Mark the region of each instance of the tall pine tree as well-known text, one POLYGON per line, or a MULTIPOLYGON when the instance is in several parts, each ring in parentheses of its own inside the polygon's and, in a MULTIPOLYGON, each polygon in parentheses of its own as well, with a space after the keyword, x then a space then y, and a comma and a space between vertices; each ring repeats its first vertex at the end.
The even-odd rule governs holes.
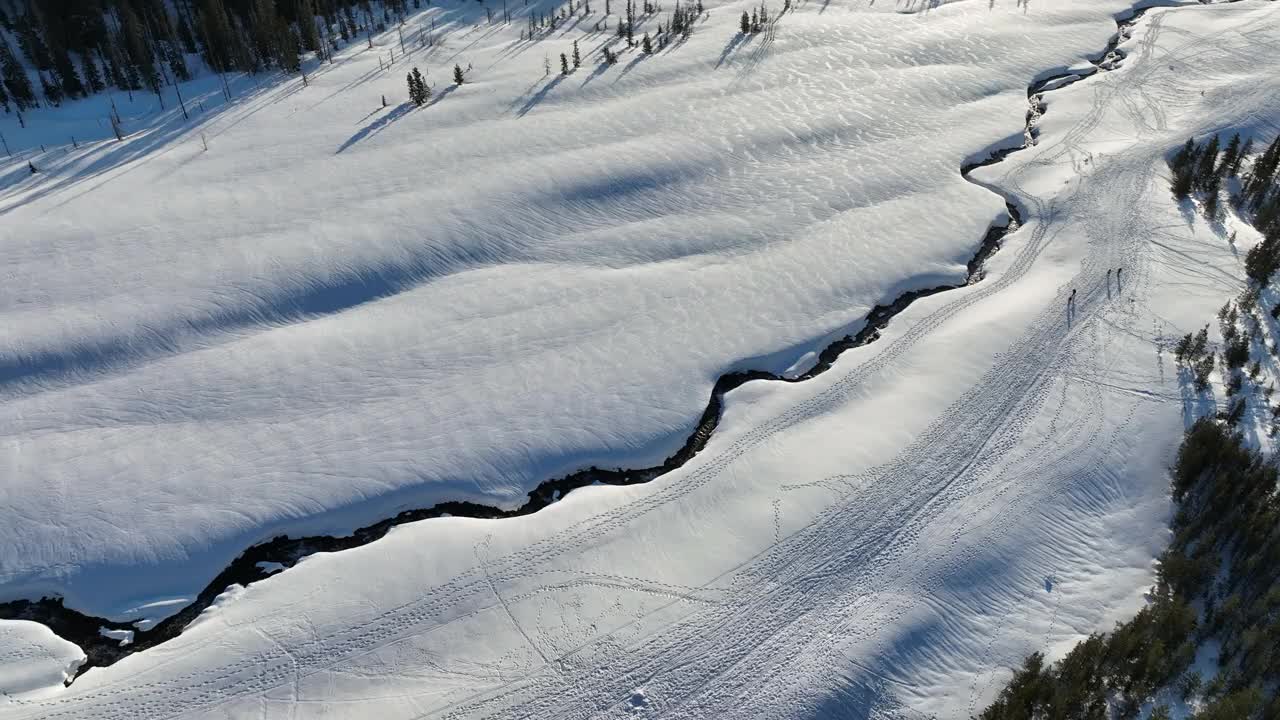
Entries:
POLYGON ((25 70, 5 40, 0 37, 0 74, 14 104, 19 111, 37 106, 36 96, 33 87, 25 70))

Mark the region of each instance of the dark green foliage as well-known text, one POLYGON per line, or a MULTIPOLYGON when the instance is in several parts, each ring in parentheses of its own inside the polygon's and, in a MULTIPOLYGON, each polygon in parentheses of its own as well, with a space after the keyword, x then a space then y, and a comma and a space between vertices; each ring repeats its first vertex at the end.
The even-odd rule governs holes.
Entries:
POLYGON ((646 33, 642 39, 642 49, 645 54, 653 54, 653 47, 652 42, 648 33, 646 33))
POLYGON ((1246 256, 1245 267, 1247 276, 1260 285, 1265 285, 1280 265, 1280 239, 1268 237, 1250 249, 1246 256))
MULTIPOLYGON (((1106 635, 1091 635, 1057 663, 1047 667, 1041 654, 1030 655, 992 705, 979 716, 982 720, 1036 720, 1054 718, 1109 718, 1107 703, 1111 698, 1120 718, 1135 718, 1142 703, 1163 687, 1175 688, 1185 700, 1200 695, 1206 702, 1194 717, 1198 720, 1269 718, 1280 706, 1276 691, 1280 676, 1280 504, 1275 466, 1244 446, 1242 439, 1217 422, 1202 418, 1187 433, 1174 466, 1172 490, 1178 509, 1172 524, 1174 539, 1160 559, 1158 579, 1150 605, 1106 635), (1203 688, 1198 674, 1187 672, 1199 642, 1218 640, 1223 671, 1203 688), (1202 619, 1195 608, 1204 607, 1202 619)), ((1184 357, 1192 357, 1197 340, 1188 336, 1179 345, 1184 357)), ((1167 708, 1155 707, 1149 718, 1168 718, 1167 708)))
POLYGON ((1259 208, 1272 188, 1280 162, 1280 136, 1277 137, 1263 154, 1255 160, 1249 174, 1249 179, 1245 186, 1244 197, 1246 206, 1255 211, 1259 208))
POLYGON ((81 74, 90 93, 96 93, 105 89, 105 82, 96 64, 93 60, 91 55, 87 54, 82 57, 81 64, 81 74))
POLYGON ((1223 153, 1221 161, 1217 169, 1217 175, 1222 176, 1230 174, 1232 168, 1236 166, 1239 157, 1241 145, 1241 139, 1239 133, 1234 133, 1223 153))
POLYGON ((1193 188, 1193 169, 1190 165, 1174 170, 1173 180, 1171 186, 1173 194, 1180 199, 1185 199, 1189 196, 1193 188))
POLYGON ((1217 166, 1219 143, 1216 135, 1209 140, 1204 149, 1199 152, 1196 166, 1194 183, 1196 190, 1206 191, 1217 177, 1217 166))
MULTIPOLYGON (((1180 338, 1174 349, 1175 355, 1175 361, 1179 364, 1185 363, 1190 353, 1193 341, 1193 335, 1188 333, 1180 338)), ((1280 304, 1276 307, 1280 308, 1280 304)))
POLYGON ((1228 173, 1233 176, 1238 175, 1243 161, 1247 157, 1252 153, 1253 143, 1253 139, 1249 138, 1245 142, 1243 146, 1237 154, 1231 167, 1228 173))
POLYGON ((570 70, 569 69, 569 65, 567 57, 564 52, 560 54, 561 69, 562 75, 568 75, 570 70))
POLYGON ((19 111, 36 106, 36 97, 33 88, 27 75, 9 47, 8 43, 0 40, 0 77, 3 81, 13 102, 19 111))
POLYGON ((425 81, 418 68, 414 67, 411 72, 407 74, 408 91, 411 102, 420 107, 426 103, 430 96, 430 90, 425 81))
POLYGON ((1189 138, 1186 142, 1174 156, 1170 161, 1170 167, 1175 170, 1187 167, 1193 164, 1196 156, 1197 148, 1193 138, 1189 138))
POLYGON ((1215 361, 1212 353, 1206 353, 1193 365, 1194 375, 1194 383, 1195 389, 1199 392, 1203 392, 1208 389, 1209 381, 1210 376, 1215 366, 1215 361))
POLYGON ((744 10, 742 13, 740 20, 740 32, 745 35, 751 33, 751 22, 748 13, 744 10))
POLYGON ((40 19, 29 13, 22 13, 15 24, 21 49, 31 63, 39 70, 49 70, 53 69, 53 63, 47 46, 43 38, 40 19))
POLYGON ((1249 337, 1245 335, 1233 334, 1232 339, 1226 343, 1224 350, 1224 360, 1228 368, 1233 369, 1238 369, 1248 362, 1249 358, 1249 337))
POLYGON ((79 98, 85 94, 85 86, 80 77, 69 54, 65 49, 59 48, 54 55, 54 72, 56 80, 61 86, 62 94, 69 99, 79 98))
MULTIPOLYGON (((323 58, 327 46, 326 37, 334 26, 348 39, 358 28, 352 6, 369 4, 363 0, 28 0, 19 3, 15 15, 8 19, 20 53, 39 72, 40 84, 50 102, 92 94, 112 85, 129 91, 146 88, 159 94, 162 85, 191 79, 185 53, 201 53, 214 72, 275 70, 300 71, 302 52, 314 52, 323 58)), ((36 106, 36 95, 29 82, 7 67, 4 54, 17 55, 13 48, 0 48, 0 70, 8 99, 20 109, 36 106)), ((385 0, 383 9, 403 18, 408 6, 404 0, 385 0)), ((360 29, 372 32, 372 22, 360 29)))
POLYGON ((455 64, 454 73, 454 81, 455 85, 460 85, 464 83, 464 75, 462 70, 459 65, 455 64))
POLYGON ((581 66, 581 59, 577 40, 573 41, 572 57, 573 67, 576 69, 581 66))
POLYGON ((40 73, 41 89, 47 103, 55 106, 60 105, 64 97, 61 84, 57 80, 40 73))

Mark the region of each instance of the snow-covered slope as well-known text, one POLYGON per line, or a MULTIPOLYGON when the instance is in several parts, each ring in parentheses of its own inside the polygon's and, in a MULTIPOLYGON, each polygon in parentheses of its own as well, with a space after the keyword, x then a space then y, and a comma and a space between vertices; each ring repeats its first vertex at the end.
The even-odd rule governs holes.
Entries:
MULTIPOLYGON (((1280 5, 1250 2, 1152 11, 1137 25, 1120 68, 1046 94, 1039 145, 972 174, 1020 205, 1025 223, 990 262, 984 282, 918 301, 872 345, 846 353, 831 371, 803 384, 751 383, 729 394, 723 422, 706 449, 683 468, 642 486, 583 488, 536 515, 495 522, 448 517, 407 525, 362 548, 319 556, 227 596, 176 640, 85 674, 56 698, 14 708, 13 718, 188 717, 966 717, 995 692, 1007 666, 1035 648, 1054 652, 1139 606, 1166 531, 1166 462, 1193 407, 1167 348, 1241 288, 1240 248, 1168 197, 1164 155, 1189 135, 1240 127, 1273 135, 1280 105, 1273 49, 1280 44, 1280 5)), ((606 104, 571 95, 565 79, 522 119, 489 117, 496 90, 478 82, 328 159, 314 160, 284 137, 271 153, 230 131, 219 140, 246 166, 246 189, 220 185, 215 200, 250 206, 303 203, 323 224, 274 228, 273 242, 210 260, 250 266, 185 272, 136 258, 128 266, 151 279, 121 293, 167 292, 175 314, 193 311, 201 282, 240 276, 247 296, 276 304, 278 296, 246 289, 284 267, 329 267, 339 236, 346 263, 409 244, 414 228, 435 228, 482 264, 309 322, 193 329, 154 358, 43 388, 12 384, 5 406, 18 482, 5 511, 10 589, 48 581, 108 608, 129 596, 131 585, 90 585, 110 568, 132 581, 153 561, 181 588, 230 545, 306 513, 351 506, 313 522, 339 524, 381 505, 460 492, 493 499, 605 446, 644 457, 691 417, 713 374, 738 358, 784 367, 809 336, 852 320, 833 310, 871 301, 897 278, 942 273, 969 250, 1002 202, 954 173, 959 159, 1012 130, 1035 59, 1059 65, 1106 41, 1097 5, 1072 10, 957 4, 914 16, 812 4, 781 20, 769 55, 738 81, 689 71, 659 82, 665 63, 685 63, 729 33, 723 7, 688 45, 637 65, 606 104), (686 163, 631 193, 537 193, 515 182, 546 166, 557 121, 567 147, 611 128, 616 150, 556 151, 555 166, 590 178, 590 163, 686 163), (859 27, 892 65, 951 55, 958 67, 880 68, 858 89, 799 105, 842 78, 857 76, 859 27), (287 188, 250 186, 253 153, 309 164, 287 188), (553 238, 549 217, 573 223, 604 207, 602 229, 628 208, 654 213, 614 229, 553 238), (82 545, 53 544, 26 516, 49 511, 82 522, 82 545), (666 93, 714 122, 672 129, 644 115, 666 93), (421 157, 476 157, 503 143, 530 147, 475 175, 421 157), (387 176, 333 176, 357 152, 381 154, 387 176), (912 194, 879 195, 893 180, 847 171, 860 162, 901 176, 912 194), (824 122, 830 138, 791 143, 763 138, 824 122), (900 83, 875 110, 900 119, 866 120, 875 79, 900 83), (527 263, 498 262, 511 237, 529 238, 527 263), (428 209, 479 184, 483 189, 449 215, 428 209), (488 234, 469 208, 510 224, 512 235, 488 234), (719 134, 730 146, 700 157, 696 138, 719 134), (626 111, 605 121, 570 121, 610 105, 626 111), (716 82, 725 90, 699 104, 698 82, 716 82), (673 251, 676 236, 699 238, 695 253, 673 251), (481 123, 510 123, 517 135, 481 131, 481 123), (657 246, 673 253, 664 263, 639 254, 657 246), (340 198, 370 211, 338 212, 340 198)), ((50 297, 40 309, 61 319, 56 331, 29 325, 22 342, 63 344, 86 328, 165 327, 147 303, 93 324, 50 297)), ((217 226, 214 217, 181 231, 182 243, 137 238, 101 260, 125 263, 130 247, 182 256, 217 226)), ((181 159, 177 148, 129 173, 202 173, 218 154, 181 159)), ((55 218, 36 202, 14 212, 58 235, 55 218)), ((152 211, 100 203, 104 226, 152 211)), ((117 289, 84 277, 58 297, 117 289)), ((117 179, 73 203, 125 195, 117 179)), ((299 111, 298 139, 330 133, 299 111)))
MULTIPOLYGON (((445 40, 379 72, 399 36, 386 34, 377 53, 354 47, 301 82, 265 88, 186 131, 173 118, 118 145, 105 142, 36 157, 42 173, 31 178, 22 159, 5 164, 0 241, 8 272, 0 290, 0 597, 62 592, 74 608, 124 618, 151 601, 188 598, 244 547, 280 532, 337 532, 439 500, 474 500, 513 508, 538 481, 587 466, 651 465, 678 447, 697 421, 715 377, 734 367, 781 371, 831 339, 855 330, 870 307, 909 289, 958 282, 989 224, 1004 221, 1002 199, 962 179, 956 169, 994 146, 1019 143, 1028 80, 1083 61, 1102 47, 1129 0, 1073 3, 805 3, 745 41, 735 29, 744 3, 712 4, 691 38, 646 58, 630 50, 615 67, 601 65, 598 49, 615 35, 591 29, 601 10, 532 44, 522 40, 524 5, 510 26, 484 25, 478 4, 450 2, 417 15, 407 37, 436 17, 445 40), (434 103, 415 112, 402 105, 405 72, 415 64, 437 85, 434 103), (565 78, 553 71, 577 38, 586 64, 565 78), (466 85, 448 88, 453 63, 471 68, 466 85)), ((3 132, 17 146, 25 138, 8 117, 3 132)), ((217 101, 214 87, 189 102, 217 101)))
POLYGON ((20 620, 0 620, 0 711, 56 689, 61 689, 64 683, 73 677, 75 671, 85 659, 84 653, 74 645, 58 637, 48 628, 38 623, 20 620))

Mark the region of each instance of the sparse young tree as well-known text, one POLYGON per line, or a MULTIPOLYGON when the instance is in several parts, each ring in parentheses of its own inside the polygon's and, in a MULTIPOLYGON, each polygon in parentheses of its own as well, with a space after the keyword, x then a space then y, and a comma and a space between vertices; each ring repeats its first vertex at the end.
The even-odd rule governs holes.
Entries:
POLYGON ((429 97, 430 92, 422 75, 417 67, 414 67, 411 72, 407 74, 407 78, 408 90, 410 99, 415 105, 420 107, 426 103, 429 97))
POLYGON ((572 56, 573 67, 576 69, 581 66, 581 59, 577 40, 573 41, 572 56))
POLYGON ((454 73, 454 83, 459 86, 464 83, 464 75, 460 65, 455 64, 454 73))
POLYGON ((560 54, 561 65, 561 69, 562 75, 568 76, 569 72, 569 64, 568 59, 564 52, 560 54))

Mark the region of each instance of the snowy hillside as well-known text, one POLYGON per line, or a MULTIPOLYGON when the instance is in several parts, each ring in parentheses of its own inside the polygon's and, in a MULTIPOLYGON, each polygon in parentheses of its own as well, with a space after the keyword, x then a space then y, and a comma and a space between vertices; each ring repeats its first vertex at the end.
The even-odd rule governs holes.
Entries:
POLYGON ((959 177, 958 168, 993 145, 1020 143, 1027 82, 1101 50, 1125 5, 1118 1, 1029 9, 964 2, 910 14, 907 7, 805 5, 745 41, 736 32, 740 5, 712 6, 689 40, 648 58, 629 50, 615 67, 602 67, 596 48, 615 39, 582 23, 534 43, 520 41, 523 24, 485 26, 471 4, 433 8, 416 19, 453 28, 444 41, 381 73, 398 36, 383 36, 383 56, 356 48, 300 82, 265 89, 182 133, 176 120, 128 140, 40 158, 41 174, 29 178, 21 160, 5 170, 3 246, 11 276, 0 291, 5 492, 0 590, 13 597, 56 590, 85 611, 118 615, 158 598, 189 597, 244 547, 280 532, 344 531, 408 508, 461 499, 515 507, 538 481, 591 465, 651 466, 678 448, 697 421, 715 377, 734 367, 780 371, 857 326, 870 308, 909 289, 959 282, 988 225, 1005 220, 1002 199, 959 177), (422 111, 407 112, 403 76, 415 64, 436 84, 436 102, 422 111), (543 77, 543 55, 568 51, 578 38, 589 61, 573 75, 543 77), (446 87, 454 63, 473 67, 466 85, 446 87))
POLYGON ((580 488, 538 514, 498 521, 446 517, 405 525, 363 548, 313 556, 269 579, 231 591, 177 639, 83 674, 64 692, 7 686, 3 717, 967 717, 992 697, 1009 667, 1032 649, 1057 650, 1139 607, 1167 530, 1167 464, 1191 409, 1168 348, 1242 287, 1242 250, 1168 196, 1164 156, 1188 137, 1231 127, 1274 137, 1280 105, 1273 48, 1280 46, 1280 5, 1264 2, 1154 9, 1135 25, 1113 70, 1046 92, 1035 105, 1037 145, 962 177, 959 167, 1023 142, 1027 84, 1073 69, 1087 75, 1129 6, 1119 0, 1073 3, 826 4, 808 0, 749 38, 736 33, 744 3, 713 4, 688 41, 602 66, 597 49, 615 38, 584 21, 530 44, 520 23, 486 26, 479 6, 446 3, 412 19, 445 27, 446 41, 380 72, 378 54, 352 48, 308 79, 263 88, 189 126, 154 116, 128 140, 44 154, 33 177, 22 158, 0 166, 0 240, 10 271, 0 289, 0 592, 6 600, 59 592, 74 609, 119 619, 155 618, 180 607, 247 546, 280 533, 341 533, 409 508, 458 499, 514 508, 538 482, 588 466, 653 466, 685 443, 718 376, 742 368, 801 374, 829 341, 857 331, 870 308, 912 290, 966 282, 968 262, 1010 201, 1022 217, 975 284, 915 301, 871 345, 846 352, 829 372, 798 384, 751 382, 730 393, 716 435, 687 465, 641 486, 580 488), (416 64, 437 87, 424 109, 405 106, 404 74, 416 64), (586 62, 566 77, 542 69, 577 39, 586 62), (453 63, 471 68, 463 85, 448 88, 453 63))

